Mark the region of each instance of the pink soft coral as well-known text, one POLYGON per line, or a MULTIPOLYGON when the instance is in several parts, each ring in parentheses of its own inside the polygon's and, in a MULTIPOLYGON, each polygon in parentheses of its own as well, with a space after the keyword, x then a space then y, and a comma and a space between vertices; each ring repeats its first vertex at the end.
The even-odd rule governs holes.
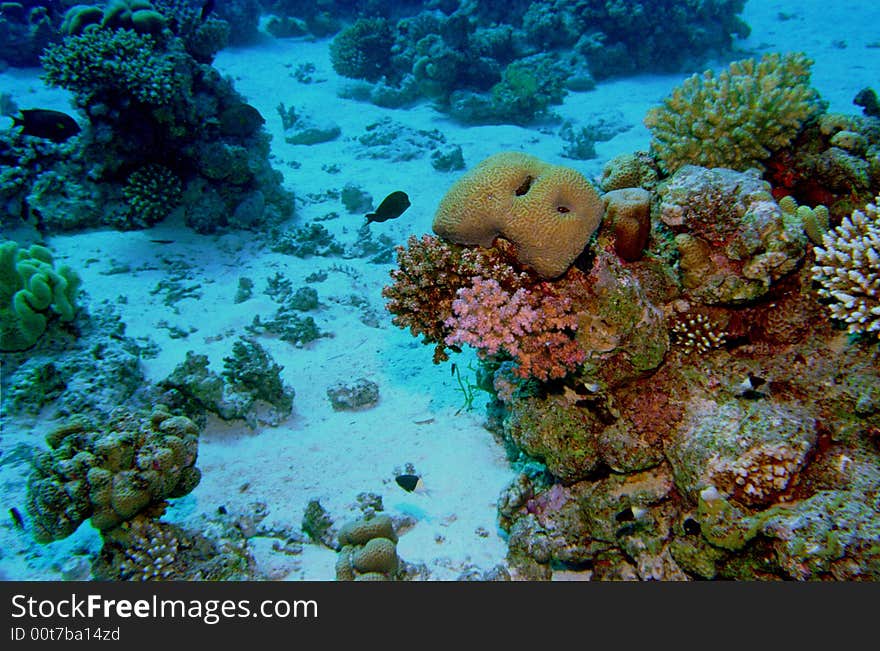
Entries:
POLYGON ((406 247, 397 247, 397 268, 391 271, 392 284, 385 287, 381 294, 388 299, 386 307, 394 315, 393 324, 403 328, 409 328, 414 336, 423 336, 423 343, 435 343, 434 363, 447 360, 444 340, 450 332, 444 323, 452 314, 452 303, 459 290, 470 286, 474 277, 494 278, 505 289, 513 289, 527 282, 529 275, 514 269, 509 260, 509 255, 502 250, 477 248, 471 249, 448 243, 433 236, 426 235, 421 238, 410 236, 406 247))
POLYGON ((577 328, 577 316, 571 312, 571 299, 558 296, 549 283, 540 283, 529 289, 521 287, 512 292, 506 290, 495 280, 476 276, 470 286, 459 289, 452 305, 454 315, 446 319, 445 324, 452 331, 445 339, 446 345, 468 344, 476 348, 480 356, 484 357, 504 351, 518 363, 515 373, 522 378, 532 377, 542 381, 553 378, 561 378, 585 360, 586 354, 569 335, 577 328))

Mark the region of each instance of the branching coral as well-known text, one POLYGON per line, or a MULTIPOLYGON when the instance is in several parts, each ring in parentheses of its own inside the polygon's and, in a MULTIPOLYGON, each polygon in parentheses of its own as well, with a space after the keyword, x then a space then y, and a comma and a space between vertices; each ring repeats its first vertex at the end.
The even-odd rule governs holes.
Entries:
POLYGON ((123 188, 123 193, 127 200, 129 207, 128 223, 119 225, 140 228, 151 226, 159 222, 167 216, 169 212, 179 205, 182 197, 182 185, 179 178, 166 167, 156 164, 148 164, 133 172, 123 188))
POLYGON ((847 323, 849 333, 864 332, 875 333, 880 340, 880 208, 880 195, 873 204, 868 204, 864 210, 855 210, 850 217, 845 217, 839 226, 823 235, 823 247, 815 247, 816 263, 812 269, 814 279, 822 285, 819 291, 820 296, 834 300, 830 307, 833 316, 847 323))
POLYGON ((518 364, 514 373, 523 378, 533 377, 542 381, 563 377, 586 359, 586 353, 569 334, 577 329, 577 315, 571 311, 571 299, 556 294, 549 283, 541 283, 531 290, 521 287, 511 294, 503 289, 497 281, 476 276, 470 286, 460 289, 452 305, 454 315, 444 322, 453 331, 444 339, 448 345, 463 343, 474 346, 482 357, 507 352, 518 364))
POLYGON ((515 271, 504 254, 496 249, 469 249, 442 241, 436 237, 425 235, 421 239, 411 236, 406 247, 397 247, 398 267, 390 272, 393 283, 383 289, 382 294, 388 300, 386 307, 394 316, 393 323, 402 328, 409 328, 413 336, 423 336, 423 343, 437 343, 434 354, 435 364, 447 359, 445 339, 450 332, 444 321, 453 314, 452 303, 459 289, 469 286, 474 276, 494 279, 506 290, 516 291, 529 275, 515 271))
POLYGON ((389 74, 391 68, 390 63, 394 38, 389 21, 383 18, 361 18, 338 34, 331 43, 330 48, 331 61, 335 71, 342 76, 365 79, 369 81, 376 81, 383 76, 389 74))
POLYGON ((148 34, 141 34, 129 29, 107 30, 92 29, 75 36, 70 36, 61 43, 48 47, 41 60, 48 85, 64 87, 78 95, 79 103, 84 106, 91 105, 101 92, 123 92, 146 104, 157 105, 167 104, 177 93, 184 80, 176 72, 173 58, 156 53, 156 40, 148 34))
POLYGON ((652 147, 670 174, 685 164, 741 170, 760 165, 773 151, 789 144, 805 122, 823 109, 816 90, 809 86, 811 61, 803 53, 767 54, 759 61, 748 59, 735 62, 717 76, 711 71, 690 77, 665 100, 663 105, 648 112, 644 122, 653 134, 652 147))

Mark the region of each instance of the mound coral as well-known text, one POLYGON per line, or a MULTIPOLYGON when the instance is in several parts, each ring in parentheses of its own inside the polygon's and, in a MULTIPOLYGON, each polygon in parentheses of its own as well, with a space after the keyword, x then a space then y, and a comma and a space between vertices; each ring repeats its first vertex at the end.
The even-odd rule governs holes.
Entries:
POLYGON ((46 329, 48 321, 53 315, 58 315, 62 321, 72 321, 76 313, 75 300, 80 284, 79 276, 67 266, 55 267, 52 253, 43 246, 33 245, 28 249, 19 249, 19 245, 13 241, 0 242, 0 313, 3 325, 0 331, 0 350, 5 352, 25 350, 34 344, 46 329))
POLYGON ((823 247, 815 247, 816 263, 812 269, 814 279, 822 285, 819 291, 820 296, 835 300, 830 305, 832 315, 848 324, 848 332, 853 333, 861 332, 874 333, 880 340, 880 209, 880 195, 873 204, 868 204, 864 210, 855 210, 850 217, 844 218, 840 225, 823 235, 823 247))
POLYGON ((335 71, 342 76, 354 78, 362 78, 373 82, 390 73, 392 49, 394 37, 389 21, 383 18, 361 18, 350 26, 338 33, 331 43, 330 48, 331 61, 335 71))
POLYGON ((38 453, 34 460, 34 468, 28 480, 27 509, 33 519, 35 538, 42 543, 63 539, 73 533, 84 520, 91 518, 92 526, 101 531, 115 528, 152 505, 159 505, 169 498, 180 497, 191 492, 200 481, 201 473, 195 466, 198 443, 198 429, 192 421, 157 407, 148 417, 118 409, 104 425, 93 425, 76 419, 54 430, 46 438, 51 450, 38 453))
POLYGON ((729 168, 741 171, 761 164, 772 152, 789 144, 806 121, 820 113, 823 107, 816 90, 809 86, 812 61, 802 53, 778 54, 766 54, 760 61, 749 59, 734 62, 716 77, 712 71, 690 77, 657 107, 648 112, 644 121, 652 133, 652 148, 668 172, 672 173, 685 164, 729 168))
POLYGON ((567 167, 548 164, 533 156, 519 152, 502 152, 487 158, 458 180, 449 190, 438 207, 433 224, 434 233, 455 243, 489 247, 501 236, 514 244, 517 261, 532 268, 543 278, 554 278, 563 274, 583 250, 589 238, 599 225, 604 211, 603 202, 587 180, 577 171, 567 167))
POLYGON ((397 538, 391 518, 383 513, 345 524, 339 533, 339 552, 336 564, 336 580, 341 581, 381 581, 392 580, 395 576, 400 562, 396 548, 397 538))

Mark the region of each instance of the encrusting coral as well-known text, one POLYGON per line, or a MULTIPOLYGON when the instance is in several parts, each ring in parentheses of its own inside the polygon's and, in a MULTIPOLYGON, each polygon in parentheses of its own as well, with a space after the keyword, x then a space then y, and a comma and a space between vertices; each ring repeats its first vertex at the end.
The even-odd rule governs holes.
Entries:
POLYGON ((543 278, 554 278, 563 274, 583 250, 589 238, 599 225, 604 212, 604 206, 599 196, 587 180, 575 169, 548 164, 533 156, 519 152, 501 152, 484 160, 457 181, 440 202, 433 223, 435 234, 455 243, 488 247, 500 236, 514 243, 517 261, 532 268, 543 278))
POLYGON ((717 76, 711 70, 689 78, 668 97, 661 106, 649 111, 644 121, 652 133, 652 148, 669 174, 686 164, 730 168, 740 171, 760 165, 773 151, 789 144, 806 121, 820 113, 823 107, 816 90, 809 85, 812 61, 802 53, 779 54, 773 53, 762 57, 760 61, 749 59, 734 62, 717 76))
POLYGON ((819 295, 833 300, 829 307, 834 317, 847 323, 849 333, 875 333, 880 340, 880 209, 880 195, 873 204, 869 204, 862 210, 855 210, 850 217, 844 218, 839 226, 823 235, 823 247, 815 247, 816 263, 812 269, 814 279, 821 284, 819 295))

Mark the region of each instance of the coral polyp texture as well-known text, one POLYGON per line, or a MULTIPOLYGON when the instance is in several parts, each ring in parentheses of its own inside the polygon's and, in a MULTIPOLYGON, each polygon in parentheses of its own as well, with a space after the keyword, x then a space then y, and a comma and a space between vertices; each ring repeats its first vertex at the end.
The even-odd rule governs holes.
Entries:
POLYGON ((554 278, 563 274, 583 250, 589 238, 599 225, 605 208, 597 193, 583 175, 571 168, 548 164, 533 156, 518 152, 501 152, 484 160, 457 181, 440 202, 433 223, 433 232, 454 243, 490 247, 499 236, 513 243, 518 261, 532 268, 543 278, 554 278))
POLYGON ((140 414, 119 409, 104 423, 96 426, 80 419, 74 419, 50 432, 46 437, 50 450, 37 453, 28 483, 27 509, 32 518, 35 538, 41 542, 60 540, 70 535, 88 518, 99 531, 112 530, 148 508, 163 504, 165 500, 186 495, 198 485, 202 474, 196 466, 199 430, 192 421, 158 407, 149 414, 140 414))
POLYGON ((766 54, 758 61, 751 59, 737 61, 717 75, 711 70, 689 78, 664 101, 662 106, 651 109, 644 120, 652 135, 652 149, 670 174, 686 164, 742 170, 762 164, 773 152, 789 144, 806 121, 820 113, 823 107, 816 90, 810 86, 810 69, 813 62, 802 53, 777 54, 766 54))
POLYGON ((849 333, 871 333, 880 340, 880 209, 880 195, 875 201, 842 220, 841 224, 823 235, 823 246, 814 248, 816 262, 812 269, 814 279, 820 284, 819 295, 832 301, 829 306, 833 317, 846 323, 849 333))
POLYGON ((564 377, 586 359, 586 353, 571 336, 578 326, 578 315, 573 311, 571 299, 556 294, 552 288, 543 283, 530 291, 522 287, 512 294, 504 290, 496 280, 478 277, 473 279, 470 287, 461 288, 452 304, 453 314, 444 323, 453 330, 445 339, 447 345, 468 344, 474 347, 481 356, 495 355, 502 351, 518 362, 514 373, 523 378, 532 377, 542 381, 564 377))

